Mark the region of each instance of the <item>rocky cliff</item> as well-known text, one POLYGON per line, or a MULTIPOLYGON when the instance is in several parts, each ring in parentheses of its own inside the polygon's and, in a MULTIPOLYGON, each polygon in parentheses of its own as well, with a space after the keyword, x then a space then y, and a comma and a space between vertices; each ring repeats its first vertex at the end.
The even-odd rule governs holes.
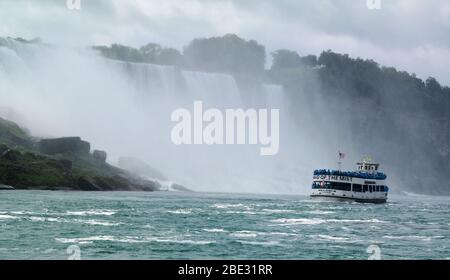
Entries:
POLYGON ((90 153, 90 144, 77 137, 50 139, 38 139, 31 137, 27 131, 14 123, 0 118, 0 184, 5 189, 12 187, 16 189, 78 190, 94 191, 117 190, 154 191, 159 190, 160 186, 157 182, 144 179, 134 174, 106 163, 107 152, 97 151, 90 153))

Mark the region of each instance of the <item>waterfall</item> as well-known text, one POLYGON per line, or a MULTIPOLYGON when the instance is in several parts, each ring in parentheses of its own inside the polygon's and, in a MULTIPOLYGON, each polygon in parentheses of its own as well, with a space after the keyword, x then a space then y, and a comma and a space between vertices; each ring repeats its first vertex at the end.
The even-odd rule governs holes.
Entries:
POLYGON ((268 84, 264 84, 263 87, 263 92, 265 96, 265 105, 268 107, 279 108, 283 108, 284 106, 283 99, 284 101, 283 87, 279 85, 268 84))
MULTIPOLYGON (((191 108, 194 100, 202 100, 207 107, 224 108, 244 108, 256 105, 268 108, 284 108, 283 89, 276 85, 261 85, 261 92, 252 105, 242 99, 246 92, 241 92, 234 78, 226 74, 186 71, 174 66, 165 66, 117 61, 102 58, 99 54, 91 50, 62 48, 55 46, 19 43, 14 39, 0 39, 0 107, 14 111, 15 120, 27 127, 37 136, 79 136, 91 142, 93 147, 108 151, 110 160, 114 162, 119 156, 132 156, 142 159, 161 171, 169 178, 194 190, 283 193, 300 191, 296 164, 291 164, 292 149, 284 145, 279 156, 261 158, 257 146, 243 145, 225 145, 219 146, 197 145, 174 145, 170 139, 170 131, 174 124, 169 118, 173 110, 180 107, 191 108)), ((285 135, 282 130, 282 142, 291 146, 285 135)), ((289 124, 282 123, 282 128, 289 128, 289 124)), ((282 119, 288 118, 285 114, 281 114, 282 119)))

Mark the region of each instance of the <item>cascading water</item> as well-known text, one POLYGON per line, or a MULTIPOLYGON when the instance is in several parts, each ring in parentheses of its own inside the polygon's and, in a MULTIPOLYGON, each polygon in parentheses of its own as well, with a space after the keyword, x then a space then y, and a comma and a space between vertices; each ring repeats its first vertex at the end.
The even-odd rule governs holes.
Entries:
POLYGON ((299 161, 295 159, 297 153, 304 151, 292 143, 298 134, 292 129, 288 114, 284 113, 283 88, 275 85, 261 85, 262 91, 255 104, 260 107, 281 109, 280 152, 277 156, 261 157, 257 145, 175 145, 171 142, 170 133, 174 123, 169 119, 173 110, 182 107, 192 110, 194 99, 203 101, 205 107, 224 108, 247 108, 253 105, 243 102, 242 95, 233 77, 229 75, 183 71, 176 67, 115 61, 101 58, 96 52, 89 50, 75 50, 41 45, 20 43, 11 39, 0 39, 0 107, 12 108, 18 121, 28 128, 37 136, 66 136, 77 135, 91 142, 93 147, 107 150, 112 163, 120 156, 130 156, 140 158, 161 171, 169 178, 194 190, 213 191, 296 193, 304 191, 310 176, 309 166, 299 171, 299 161))

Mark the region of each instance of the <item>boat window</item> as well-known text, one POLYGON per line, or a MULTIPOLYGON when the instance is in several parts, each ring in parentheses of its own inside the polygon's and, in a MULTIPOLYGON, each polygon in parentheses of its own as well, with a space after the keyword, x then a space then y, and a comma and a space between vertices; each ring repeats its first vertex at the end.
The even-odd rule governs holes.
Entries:
POLYGON ((313 182, 312 187, 314 189, 326 188, 325 187, 325 185, 320 182, 313 182))
POLYGON ((353 184, 353 191, 356 192, 362 192, 362 185, 358 184, 353 184))
POLYGON ((380 191, 380 186, 377 185, 375 188, 375 191, 378 192, 380 191))
POLYGON ((369 187, 369 192, 372 192, 373 190, 373 186, 371 184, 369 187))
POLYGON ((363 188, 363 192, 367 192, 368 190, 368 185, 364 185, 363 188))
POLYGON ((351 191, 351 184, 349 183, 334 182, 330 182, 331 186, 329 187, 332 189, 346 191, 351 191))

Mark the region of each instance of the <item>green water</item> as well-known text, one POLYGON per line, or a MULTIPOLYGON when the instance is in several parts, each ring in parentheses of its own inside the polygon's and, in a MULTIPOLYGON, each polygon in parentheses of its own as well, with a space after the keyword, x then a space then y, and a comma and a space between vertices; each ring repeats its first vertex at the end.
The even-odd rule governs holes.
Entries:
POLYGON ((445 259, 450 257, 450 199, 421 196, 411 197, 391 197, 387 204, 377 205, 340 202, 322 202, 311 200, 305 196, 283 196, 160 192, 155 193, 109 192, 0 191, 0 259, 65 259, 80 255, 82 259, 367 259, 375 254, 383 259, 445 259))

